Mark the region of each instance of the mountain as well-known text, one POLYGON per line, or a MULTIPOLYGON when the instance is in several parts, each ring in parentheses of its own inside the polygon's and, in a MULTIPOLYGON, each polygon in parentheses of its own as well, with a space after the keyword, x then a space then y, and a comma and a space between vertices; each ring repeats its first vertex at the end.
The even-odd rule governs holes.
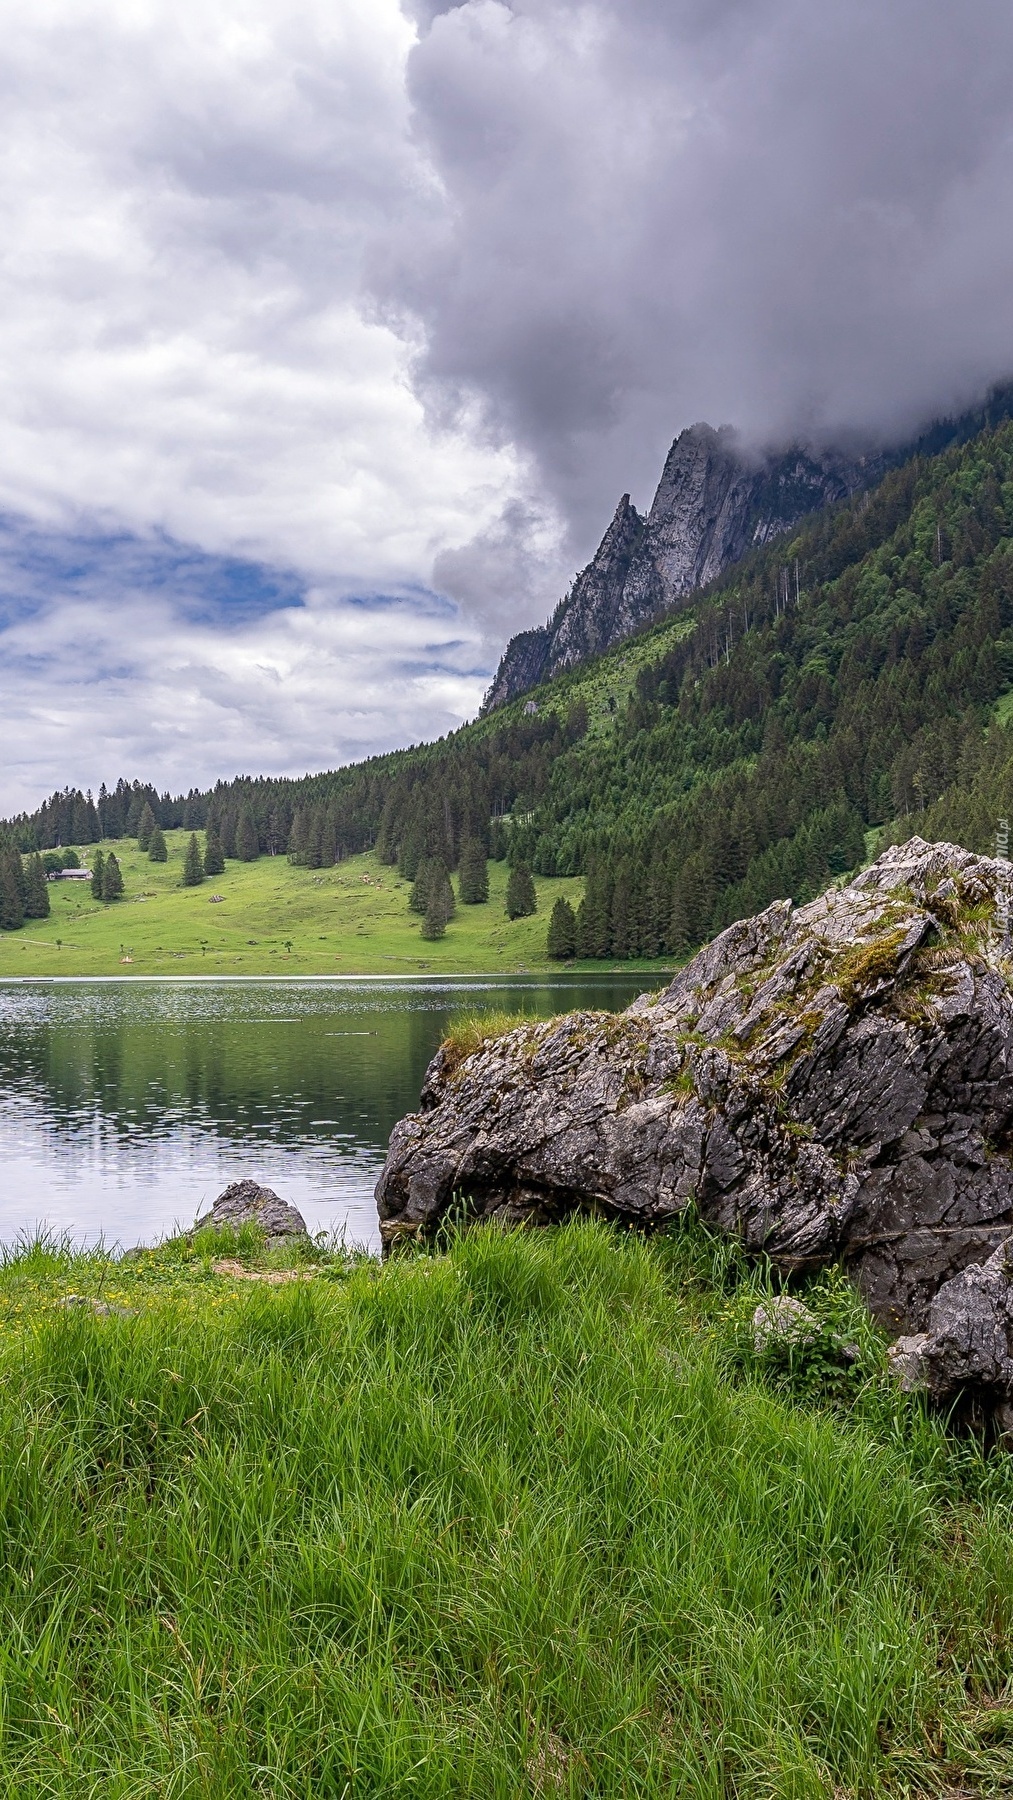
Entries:
POLYGON ((316 869, 368 848, 412 881, 423 857, 438 857, 453 871, 468 839, 539 874, 585 877, 577 940, 581 958, 679 956, 732 922, 787 896, 800 903, 860 863, 873 839, 901 842, 915 834, 990 853, 999 820, 1013 815, 1013 579, 1013 426, 1006 401, 984 428, 939 431, 871 488, 813 514, 774 542, 756 547, 690 600, 605 653, 577 663, 536 689, 534 712, 520 698, 438 741, 299 780, 245 777, 177 798, 124 782, 95 801, 68 787, 34 812, 0 826, 0 837, 26 851, 132 833, 146 801, 163 828, 215 826, 230 858, 243 839, 316 869))
POLYGON ((545 680, 622 641, 717 578, 748 551, 788 531, 805 516, 868 486, 884 472, 885 457, 855 458, 799 445, 777 453, 750 455, 739 446, 733 430, 699 423, 682 432, 672 445, 649 513, 644 518, 624 494, 596 553, 545 626, 518 634, 509 642, 482 709, 486 714, 545 680))

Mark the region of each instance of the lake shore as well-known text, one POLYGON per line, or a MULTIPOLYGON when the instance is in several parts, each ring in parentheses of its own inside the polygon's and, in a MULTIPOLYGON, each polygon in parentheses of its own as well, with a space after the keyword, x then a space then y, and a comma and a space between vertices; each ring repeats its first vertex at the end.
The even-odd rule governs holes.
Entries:
POLYGON ((345 1225, 351 1237, 372 1242, 378 1229, 373 1191, 396 1120, 416 1107, 426 1069, 442 1039, 461 1017, 497 1011, 540 1018, 575 1009, 622 1009, 645 985, 639 973, 575 975, 554 969, 538 975, 353 977, 213 976, 74 977, 0 981, 0 1143, 4 1178, 0 1195, 0 1243, 39 1226, 73 1234, 75 1242, 150 1242, 186 1226, 232 1181, 252 1176, 298 1205, 313 1230, 345 1225))

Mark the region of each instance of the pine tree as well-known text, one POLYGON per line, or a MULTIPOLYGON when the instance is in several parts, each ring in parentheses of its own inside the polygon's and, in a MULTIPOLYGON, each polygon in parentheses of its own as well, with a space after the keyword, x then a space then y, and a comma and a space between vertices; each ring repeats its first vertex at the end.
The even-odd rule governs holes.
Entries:
POLYGON ((586 701, 579 696, 569 709, 566 722, 566 735, 569 743, 575 743, 585 736, 588 729, 589 717, 586 701))
POLYGON ((456 905, 451 882, 443 859, 433 858, 428 861, 425 914, 421 935, 427 939, 432 940, 444 937, 447 923, 454 915, 456 905))
POLYGON ((106 794, 103 800, 100 795, 100 819, 103 838, 116 840, 125 835, 124 820, 124 807, 119 787, 112 795, 106 794))
POLYGON ((102 897, 105 902, 112 902, 117 900, 123 895, 124 887, 122 875, 117 858, 111 851, 104 865, 102 897))
POLYGON ((249 808, 244 806, 240 812, 236 832, 236 854, 238 861, 251 862, 259 856, 259 841, 257 829, 249 808))
POLYGON ((205 836, 205 848, 203 862, 204 871, 206 875, 211 876, 222 874, 225 868, 225 860, 219 836, 216 828, 212 822, 208 827, 205 836))
POLYGON ((137 825, 137 838, 138 848, 142 851, 147 851, 149 848, 151 836, 156 827, 156 819, 149 801, 145 801, 137 825))
POLYGON ((576 951, 577 925, 576 917, 569 901, 561 896, 556 900, 550 919, 547 936, 547 952, 549 956, 559 959, 573 958, 576 951))
POLYGON ((99 901, 103 900, 103 882, 105 859, 104 853, 98 849, 92 861, 92 869, 91 892, 93 898, 99 901))
POLYGON ((462 903, 472 905, 487 902, 489 893, 489 882, 486 855, 481 841, 473 836, 465 840, 462 849, 459 868, 459 890, 462 903))
POLYGON ((626 958, 636 952, 631 930, 631 872, 628 863, 622 861, 616 870, 613 885, 610 924, 610 954, 620 958, 626 958))
POLYGON ((534 914, 537 909, 537 899, 533 880, 530 869, 526 863, 519 863, 511 871, 508 881, 506 899, 506 910, 510 920, 534 914))
POLYGON ((147 802, 145 796, 136 783, 133 788, 128 790, 130 796, 126 806, 124 829, 124 836, 137 836, 139 823, 143 809, 147 802))
POLYGON ((314 807, 309 810, 309 822, 306 832, 303 862, 306 867, 316 869, 322 866, 324 816, 321 808, 314 807))
POLYGON ((425 857, 425 835, 423 823, 415 813, 401 843, 398 858, 398 871, 401 878, 414 882, 420 865, 425 857))
POLYGON ((430 888, 430 877, 434 859, 426 857, 419 863, 408 900, 409 910, 423 915, 427 912, 430 888))
POLYGON ((289 859, 293 864, 301 865, 305 849, 308 814, 308 810, 298 806, 294 813, 288 843, 287 851, 289 859))
POLYGON ((197 838, 194 832, 189 839, 185 855, 183 871, 181 879, 181 885, 189 887, 200 885, 204 878, 204 868, 197 838))
POLYGON ((28 859, 27 866, 24 871, 24 914, 27 919, 43 919, 50 915, 50 903, 47 880, 40 855, 37 852, 28 859))
POLYGON ((427 941, 438 941, 446 936, 446 915, 435 892, 429 903, 421 928, 420 936, 427 941))
POLYGON ((20 855, 14 849, 5 849, 0 855, 0 930, 20 930, 24 922, 23 872, 20 855))
POLYGON ((151 861, 157 863, 167 863, 168 855, 166 841, 160 826, 156 822, 151 832, 148 845, 148 856, 151 861))
POLYGON ((90 832, 90 822, 88 804, 83 794, 77 793, 74 801, 70 835, 74 842, 84 844, 91 841, 90 832))

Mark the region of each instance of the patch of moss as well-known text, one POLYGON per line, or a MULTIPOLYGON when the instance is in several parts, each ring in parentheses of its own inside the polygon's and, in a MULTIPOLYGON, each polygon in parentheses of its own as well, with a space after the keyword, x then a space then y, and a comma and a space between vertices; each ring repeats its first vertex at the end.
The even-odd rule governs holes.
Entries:
POLYGON ((853 946, 841 959, 834 973, 834 979, 844 1000, 850 1005, 861 999, 868 990, 896 976, 900 954, 906 933, 905 926, 899 926, 885 937, 881 935, 870 942, 853 946))

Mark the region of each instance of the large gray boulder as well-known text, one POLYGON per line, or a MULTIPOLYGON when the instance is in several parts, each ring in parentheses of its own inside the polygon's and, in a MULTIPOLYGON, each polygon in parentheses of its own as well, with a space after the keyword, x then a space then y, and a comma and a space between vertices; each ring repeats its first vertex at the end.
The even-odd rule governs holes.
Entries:
POLYGON ((850 883, 799 909, 786 901, 731 927, 694 958, 661 994, 639 998, 623 1015, 582 1012, 542 1023, 526 1022, 462 1055, 445 1045, 427 1071, 419 1111, 396 1125, 376 1194, 385 1245, 405 1235, 429 1235, 450 1209, 463 1206, 477 1217, 535 1223, 587 1211, 652 1228, 676 1217, 692 1200, 703 1218, 790 1273, 839 1260, 851 1271, 875 1316, 892 1330, 921 1334, 943 1284, 992 1257, 1013 1230, 1013 998, 992 944, 994 897, 1005 867, 952 846, 916 840, 886 853, 850 883))
POLYGON ((209 1213, 197 1220, 194 1229, 231 1227, 236 1228, 246 1223, 254 1223, 262 1229, 270 1244, 307 1236, 307 1227, 299 1210, 278 1196, 276 1192, 248 1179, 229 1184, 215 1202, 209 1213))

